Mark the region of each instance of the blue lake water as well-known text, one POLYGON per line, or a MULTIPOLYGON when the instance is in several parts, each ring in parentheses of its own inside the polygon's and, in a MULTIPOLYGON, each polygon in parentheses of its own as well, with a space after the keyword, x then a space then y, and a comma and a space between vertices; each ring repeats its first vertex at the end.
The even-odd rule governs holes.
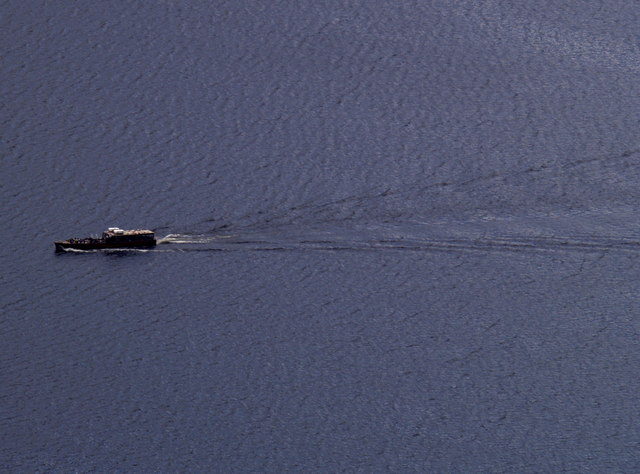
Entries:
POLYGON ((3 280, 0 290, 0 469, 8 472, 75 471, 208 472, 631 472, 640 469, 637 392, 640 388, 640 239, 639 38, 640 5, 629 0, 506 4, 494 1, 293 1, 255 2, 5 2, 0 33, 3 49, 0 183, 3 280), (152 250, 53 253, 53 240, 99 233, 108 226, 155 229, 161 243, 152 250))

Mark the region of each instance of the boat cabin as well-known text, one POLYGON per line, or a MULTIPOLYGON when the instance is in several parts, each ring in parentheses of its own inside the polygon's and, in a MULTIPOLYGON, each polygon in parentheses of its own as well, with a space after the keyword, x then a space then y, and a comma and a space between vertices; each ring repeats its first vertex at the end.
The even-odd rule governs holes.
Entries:
POLYGON ((125 230, 115 227, 111 227, 104 231, 102 237, 105 242, 122 243, 133 242, 154 241, 155 237, 153 231, 149 230, 125 230))

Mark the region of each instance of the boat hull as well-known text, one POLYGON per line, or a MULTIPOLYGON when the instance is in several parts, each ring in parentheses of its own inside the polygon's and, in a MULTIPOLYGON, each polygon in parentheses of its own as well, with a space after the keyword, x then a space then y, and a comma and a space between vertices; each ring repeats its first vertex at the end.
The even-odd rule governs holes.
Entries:
POLYGON ((142 242, 106 242, 102 241, 82 242, 58 241, 54 242, 56 252, 63 252, 69 250, 88 250, 111 249, 148 248, 156 246, 156 239, 142 242))

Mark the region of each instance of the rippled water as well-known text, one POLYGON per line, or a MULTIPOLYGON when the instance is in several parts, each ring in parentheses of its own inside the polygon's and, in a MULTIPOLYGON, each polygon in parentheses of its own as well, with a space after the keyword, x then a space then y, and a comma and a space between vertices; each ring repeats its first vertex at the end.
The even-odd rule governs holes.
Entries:
POLYGON ((639 6, 629 0, 508 4, 491 1, 335 1, 305 2, 99 2, 95 4, 6 1, 2 20, 2 130, 0 176, 3 218, 0 336, 0 468, 7 471, 281 471, 446 472, 634 471, 639 468, 637 419, 640 245, 638 108, 639 6), (53 253, 53 240, 95 234, 111 226, 154 228, 161 242, 152 250, 53 253))

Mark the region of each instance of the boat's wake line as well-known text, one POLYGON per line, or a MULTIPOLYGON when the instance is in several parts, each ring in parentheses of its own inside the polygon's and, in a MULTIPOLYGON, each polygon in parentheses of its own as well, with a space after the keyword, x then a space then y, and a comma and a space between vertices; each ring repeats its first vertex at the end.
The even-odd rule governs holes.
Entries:
POLYGON ((169 234, 164 237, 157 240, 157 244, 204 244, 219 240, 225 236, 206 235, 186 234, 169 234))
POLYGON ((171 234, 159 240, 158 244, 172 244, 158 247, 158 250, 171 249, 175 251, 298 251, 314 250, 335 251, 370 251, 383 250, 406 251, 483 252, 606 252, 613 251, 640 252, 640 240, 622 237, 587 237, 583 238, 551 236, 507 236, 493 237, 472 235, 451 237, 446 236, 420 237, 413 235, 402 236, 362 235, 357 239, 353 232, 348 235, 294 235, 261 235, 253 233, 249 234, 201 235, 171 234))

